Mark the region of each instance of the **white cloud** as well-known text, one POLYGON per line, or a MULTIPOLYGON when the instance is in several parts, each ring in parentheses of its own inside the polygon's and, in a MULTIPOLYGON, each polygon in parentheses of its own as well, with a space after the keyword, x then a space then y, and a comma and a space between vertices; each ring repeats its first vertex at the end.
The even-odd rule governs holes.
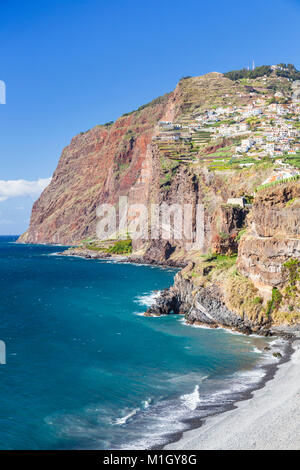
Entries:
POLYGON ((21 180, 23 179, 17 180, 0 180, 0 203, 10 198, 26 196, 31 196, 38 197, 45 188, 47 187, 51 180, 51 178, 41 178, 35 181, 21 180))

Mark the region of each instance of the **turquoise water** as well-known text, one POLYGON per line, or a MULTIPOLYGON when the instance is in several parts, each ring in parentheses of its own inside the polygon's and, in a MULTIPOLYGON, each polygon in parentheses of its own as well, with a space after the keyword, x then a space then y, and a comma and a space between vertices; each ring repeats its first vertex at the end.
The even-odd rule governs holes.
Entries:
POLYGON ((0 339, 6 342, 8 364, 0 366, 0 449, 144 448, 163 444, 168 433, 180 431, 188 426, 185 420, 208 414, 223 407, 262 376, 262 355, 257 348, 264 344, 264 340, 228 333, 221 329, 211 330, 186 326, 180 316, 148 318, 141 315, 155 295, 154 291, 172 285, 175 270, 57 256, 58 247, 16 245, 11 237, 0 237, 0 273, 1 289, 0 312, 0 339))

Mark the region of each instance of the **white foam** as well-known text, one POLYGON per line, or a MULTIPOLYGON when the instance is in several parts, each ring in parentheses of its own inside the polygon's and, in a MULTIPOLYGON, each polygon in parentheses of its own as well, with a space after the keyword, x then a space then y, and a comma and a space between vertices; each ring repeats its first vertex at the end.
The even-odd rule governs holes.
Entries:
POLYGON ((199 385, 196 385, 194 390, 192 393, 183 395, 179 398, 184 401, 185 406, 192 410, 192 411, 196 409, 200 401, 199 389, 199 385))
POLYGON ((180 322, 184 324, 186 326, 194 328, 210 330, 215 329, 219 329, 217 328, 212 328, 208 326, 203 324, 204 325, 198 324, 191 324, 187 323, 186 319, 184 318, 180 318, 179 321, 180 322))
POLYGON ((144 294, 136 297, 135 302, 142 306, 150 307, 151 306, 155 303, 155 301, 159 296, 161 292, 162 291, 152 291, 154 292, 144 294))
POLYGON ((143 408, 145 409, 149 408, 152 402, 152 399, 150 398, 146 399, 148 400, 143 401, 143 408))
POLYGON ((140 411, 138 407, 137 409, 135 409, 125 416, 120 418, 116 420, 115 424, 119 425, 126 424, 128 420, 134 416, 138 411, 140 411))

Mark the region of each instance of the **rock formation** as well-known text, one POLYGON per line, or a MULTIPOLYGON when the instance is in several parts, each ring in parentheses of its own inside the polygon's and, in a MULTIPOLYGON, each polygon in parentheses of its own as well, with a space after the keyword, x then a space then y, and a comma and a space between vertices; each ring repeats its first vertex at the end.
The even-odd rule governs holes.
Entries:
MULTIPOLYGON (((29 229, 20 237, 19 242, 82 245, 77 251, 71 250, 69 254, 102 258, 104 254, 85 250, 84 240, 96 240, 97 208, 100 204, 107 203, 117 206, 120 196, 127 196, 129 205, 144 204, 150 210, 151 204, 201 205, 203 209, 203 245, 195 251, 192 238, 177 238, 175 229, 169 240, 164 240, 160 231, 155 239, 132 240, 133 252, 127 260, 187 267, 176 276, 174 286, 162 294, 146 314, 184 313, 188 322, 201 322, 212 326, 221 325, 237 328, 243 331, 258 331, 265 334, 273 322, 297 322, 300 310, 296 300, 293 304, 287 300, 287 288, 292 288, 294 297, 298 298, 298 279, 287 281, 286 262, 300 258, 299 214, 300 208, 300 181, 255 191, 273 172, 275 163, 258 159, 251 164, 238 165, 238 158, 230 159, 225 156, 237 146, 237 138, 230 136, 211 139, 210 129, 216 124, 210 124, 207 115, 217 109, 252 109, 260 95, 265 103, 283 100, 298 101, 298 82, 291 84, 288 78, 278 77, 274 74, 249 80, 250 85, 245 86, 242 80, 233 80, 219 73, 182 79, 173 92, 156 99, 112 123, 98 126, 73 138, 69 146, 64 149, 50 184, 34 204, 29 229), (197 120, 205 115, 208 120, 202 129, 197 120), (246 205, 231 203, 242 199, 246 205)), ((245 127, 247 133, 257 131, 257 118, 253 116, 245 127)), ((192 212, 192 228, 196 226, 196 213, 192 212)), ((221 117, 223 123, 236 123, 221 117)), ((239 120, 240 110, 235 117, 239 120)))

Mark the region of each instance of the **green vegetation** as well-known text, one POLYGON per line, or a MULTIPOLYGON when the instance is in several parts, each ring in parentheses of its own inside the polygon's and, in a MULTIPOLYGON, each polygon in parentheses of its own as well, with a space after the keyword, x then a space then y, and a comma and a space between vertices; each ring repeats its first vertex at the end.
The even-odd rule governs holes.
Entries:
POLYGON ((246 123, 249 124, 250 128, 252 131, 256 130, 261 122, 261 120, 257 117, 253 116, 246 119, 246 123))
POLYGON ((297 152, 293 155, 289 155, 285 156, 284 161, 284 162, 289 164, 295 167, 300 169, 300 152, 297 152))
POLYGON ((287 285, 285 289, 285 295, 290 296, 288 297, 293 298, 297 295, 298 291, 297 283, 300 281, 300 260, 297 258, 293 258, 283 264, 282 268, 282 272, 285 277, 286 275, 287 281, 287 285))
POLYGON ((261 322, 265 322, 264 310, 262 304, 262 300, 258 294, 259 293, 253 284, 251 280, 243 276, 236 271, 233 271, 231 275, 227 276, 225 281, 226 305, 231 309, 239 314, 243 319, 246 314, 249 319, 261 322))
POLYGON ((204 264, 205 263, 210 263, 213 270, 226 270, 230 268, 236 264, 237 256, 237 254, 225 255, 208 253, 210 254, 204 255, 202 256, 204 264))
POLYGON ((114 245, 109 248, 107 252, 113 254, 130 254, 132 251, 132 241, 131 239, 127 239, 125 240, 119 240, 114 243, 114 245))
POLYGON ((86 249, 94 251, 98 251, 101 252, 106 250, 103 247, 99 246, 94 243, 90 243, 85 245, 86 249))
POLYGON ((237 241, 239 242, 242 236, 247 232, 247 228, 243 228, 245 229, 241 229, 238 234, 236 238, 236 242, 237 241))
POLYGON ((300 259, 296 258, 292 258, 282 265, 282 272, 284 280, 284 287, 280 290, 273 287, 271 300, 267 303, 266 310, 266 316, 272 314, 272 319, 279 322, 287 321, 291 323, 299 320, 300 298, 299 284, 300 278, 300 259))
POLYGON ((266 316, 269 318, 273 311, 278 309, 283 297, 279 290, 277 288, 273 288, 272 291, 272 296, 271 300, 268 301, 267 304, 265 312, 266 316))
MULTIPOLYGON (((266 102, 267 105, 274 104, 287 104, 289 101, 289 99, 282 97, 278 97, 272 96, 274 97, 269 98, 266 102)), ((271 123, 273 120, 270 121, 270 122, 271 123)))
POLYGON ((300 73, 293 64, 286 64, 282 63, 277 65, 281 66, 284 69, 288 69, 286 70, 277 70, 276 72, 277 76, 293 79, 291 80, 300 80, 300 73))
POLYGON ((261 305, 263 302, 263 298, 259 296, 255 296, 257 297, 254 297, 253 301, 254 305, 261 305))
MULTIPOLYGON (((249 70, 245 68, 239 70, 235 70, 224 73, 224 76, 234 81, 238 80, 251 79, 255 79, 264 76, 269 76, 272 72, 272 68, 268 65, 257 66, 254 70, 249 70)), ((294 80, 300 80, 300 73, 293 64, 278 64, 283 70, 278 69, 277 68, 275 72, 277 76, 288 78, 294 80)))
MULTIPOLYGON (((255 165, 261 164, 261 161, 254 158, 248 157, 235 158, 229 157, 224 157, 222 160, 220 157, 219 161, 213 161, 211 165, 209 165, 209 169, 212 171, 233 170, 242 169, 241 165, 250 163, 257 164, 255 165)), ((211 156, 210 154, 209 157, 211 156)))
POLYGON ((262 66, 257 67, 253 70, 249 70, 245 68, 243 69, 231 71, 224 73, 224 76, 234 81, 247 78, 254 79, 261 76, 270 75, 272 71, 271 67, 268 65, 264 65, 262 66))
POLYGON ((171 182, 171 181, 177 170, 179 166, 179 161, 177 160, 172 160, 162 156, 160 157, 160 161, 162 172, 162 176, 160 179, 160 185, 161 187, 165 187, 166 189, 170 186, 171 182))
POLYGON ((85 248, 89 250, 106 253, 115 254, 130 254, 132 251, 132 240, 128 238, 129 239, 113 241, 98 242, 100 243, 93 242, 86 244, 85 248))
POLYGON ((117 170, 116 168, 115 175, 118 180, 122 174, 123 175, 126 171, 129 168, 130 164, 129 162, 125 162, 123 163, 118 163, 117 170))

